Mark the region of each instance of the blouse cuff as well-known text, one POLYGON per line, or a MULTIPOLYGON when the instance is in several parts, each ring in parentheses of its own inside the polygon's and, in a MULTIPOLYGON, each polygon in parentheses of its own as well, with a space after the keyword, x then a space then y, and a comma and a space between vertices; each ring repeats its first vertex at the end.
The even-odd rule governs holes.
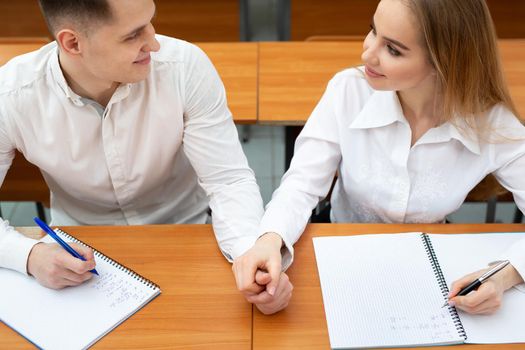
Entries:
MULTIPOLYGON (((519 241, 512 246, 506 251, 504 253, 501 257, 509 261, 520 275, 525 282, 525 238, 524 240, 519 241)), ((525 283, 520 284, 513 287, 521 292, 525 293, 525 283)))

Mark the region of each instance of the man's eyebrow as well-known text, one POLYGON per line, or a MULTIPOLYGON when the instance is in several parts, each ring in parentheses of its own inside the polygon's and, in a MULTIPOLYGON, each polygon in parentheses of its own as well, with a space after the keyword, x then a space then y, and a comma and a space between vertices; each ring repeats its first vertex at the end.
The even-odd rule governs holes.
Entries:
MULTIPOLYGON (((388 37, 383 36, 384 39, 403 49, 407 51, 411 51, 410 50, 407 46, 396 40, 392 39, 388 37)), ((376 30, 376 28, 374 19, 372 17, 372 22, 371 24, 374 30, 375 32, 376 30)))

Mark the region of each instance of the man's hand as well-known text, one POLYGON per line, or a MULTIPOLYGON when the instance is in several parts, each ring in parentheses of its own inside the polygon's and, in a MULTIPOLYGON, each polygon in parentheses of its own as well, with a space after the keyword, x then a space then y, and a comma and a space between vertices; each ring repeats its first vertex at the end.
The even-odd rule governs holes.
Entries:
MULTIPOLYGON (((275 313, 287 307, 292 296, 293 286, 289 280, 288 276, 283 272, 281 273, 278 284, 274 295, 271 295, 265 290, 258 294, 248 297, 247 300, 255 305, 262 313, 267 315, 275 313)), ((262 285, 270 280, 269 274, 260 270, 256 273, 256 280, 257 284, 262 285)))
POLYGON ((69 286, 76 286, 90 279, 93 275, 89 271, 95 268, 95 264, 93 251, 86 247, 71 243, 71 247, 84 257, 86 262, 72 256, 58 244, 37 243, 32 249, 28 257, 27 270, 30 275, 34 276, 37 281, 43 286, 54 289, 60 289, 69 286))
POLYGON ((232 267, 238 289, 246 298, 250 302, 254 303, 263 313, 268 314, 274 313, 286 307, 291 297, 291 292, 293 287, 289 280, 287 275, 281 272, 281 255, 280 251, 283 243, 281 237, 275 233, 267 233, 259 238, 253 247, 244 254, 235 260, 232 267))
POLYGON ((475 291, 463 296, 456 296, 458 292, 484 273, 490 269, 489 268, 469 274, 456 281, 452 284, 449 296, 451 304, 464 311, 473 314, 491 314, 498 310, 501 305, 504 291, 518 284, 523 282, 523 280, 517 271, 512 265, 508 265, 502 270, 490 278, 475 291))

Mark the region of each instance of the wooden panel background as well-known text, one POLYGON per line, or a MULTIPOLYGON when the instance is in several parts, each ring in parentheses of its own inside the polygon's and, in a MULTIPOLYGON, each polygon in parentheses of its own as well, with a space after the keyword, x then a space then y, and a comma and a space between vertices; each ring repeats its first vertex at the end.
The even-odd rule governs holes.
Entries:
MULTIPOLYGON (((371 20, 378 2, 373 0, 291 0, 291 40, 297 40, 301 41, 311 36, 320 35, 354 35, 361 36, 368 33, 371 20)), ((525 0, 487 0, 494 21, 500 38, 525 38, 525 25, 522 24, 525 19, 525 0)))
MULTIPOLYGON (((191 41, 239 41, 240 33, 239 0, 156 0, 157 10, 157 16, 153 22, 158 33, 167 35, 191 41)), ((0 0, 0 37, 26 36, 24 37, 50 36, 39 7, 37 0, 18 0, 12 1, 0 0)))

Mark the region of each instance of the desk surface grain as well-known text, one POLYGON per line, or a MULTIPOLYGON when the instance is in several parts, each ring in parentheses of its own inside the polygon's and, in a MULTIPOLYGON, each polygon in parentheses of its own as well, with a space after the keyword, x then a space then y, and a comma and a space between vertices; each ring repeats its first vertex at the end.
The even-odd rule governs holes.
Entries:
MULTIPOLYGON (((160 225, 156 226, 78 227, 64 227, 64 230, 161 286, 163 293, 104 337, 94 345, 94 349, 233 349, 243 350, 251 348, 252 308, 237 291, 230 265, 220 252, 210 225, 160 225)), ((4 324, 0 324, 0 349, 25 349, 33 347, 26 340, 4 324)), ((20 229, 24 234, 39 235, 39 229, 20 229)))

